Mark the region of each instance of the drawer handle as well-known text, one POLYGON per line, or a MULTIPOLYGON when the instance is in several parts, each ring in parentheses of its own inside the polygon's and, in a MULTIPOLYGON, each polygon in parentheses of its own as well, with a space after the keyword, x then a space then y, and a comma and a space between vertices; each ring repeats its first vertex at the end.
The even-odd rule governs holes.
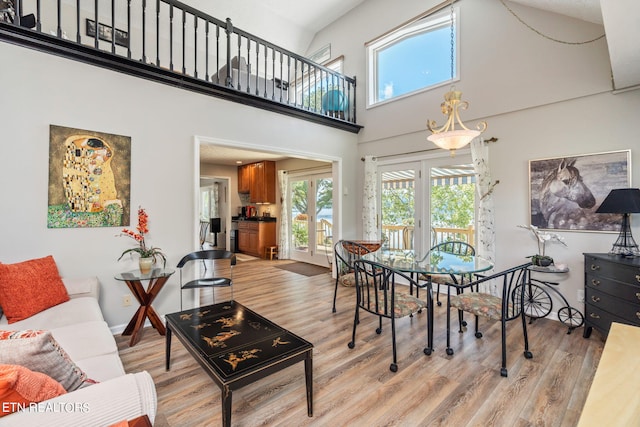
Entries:
POLYGON ((592 271, 595 271, 600 269, 600 267, 601 266, 597 265, 592 264, 590 268, 591 268, 592 271))
POLYGON ((636 275, 635 277, 637 282, 639 282, 640 284, 640 275, 636 275))
POLYGON ((592 285, 597 286, 599 286, 601 282, 600 281, 596 279, 592 279, 592 285))
POLYGON ((600 316, 594 313, 590 313, 590 317, 596 319, 600 319, 600 316))
POLYGON ((596 303, 600 301, 600 298, 595 296, 593 296, 592 295, 591 300, 596 303))
POLYGON ((640 312, 636 312, 636 315, 639 320, 640 318, 640 312))
POLYGON ((640 292, 638 292, 635 294, 638 299, 640 300, 640 292))

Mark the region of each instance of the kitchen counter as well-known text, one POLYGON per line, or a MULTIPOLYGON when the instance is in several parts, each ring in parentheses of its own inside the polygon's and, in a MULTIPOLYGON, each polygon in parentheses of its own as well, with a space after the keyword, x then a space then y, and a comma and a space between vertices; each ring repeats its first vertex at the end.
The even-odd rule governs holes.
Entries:
POLYGON ((232 222, 254 221, 267 222, 276 222, 277 218, 275 217, 256 216, 252 217, 232 217, 232 222))

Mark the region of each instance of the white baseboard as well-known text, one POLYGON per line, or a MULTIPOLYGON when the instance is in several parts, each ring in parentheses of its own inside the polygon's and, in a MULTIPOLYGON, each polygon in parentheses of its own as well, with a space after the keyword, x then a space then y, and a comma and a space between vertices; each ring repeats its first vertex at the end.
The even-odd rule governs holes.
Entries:
MULTIPOLYGON (((110 330, 113 335, 117 335, 122 333, 126 327, 128 325, 124 324, 120 324, 122 325, 118 325, 112 326, 111 325, 110 330)), ((146 319, 146 320, 143 327, 150 327, 152 326, 148 319, 146 319)), ((164 325, 165 321, 164 315, 159 315, 162 321, 164 325)))

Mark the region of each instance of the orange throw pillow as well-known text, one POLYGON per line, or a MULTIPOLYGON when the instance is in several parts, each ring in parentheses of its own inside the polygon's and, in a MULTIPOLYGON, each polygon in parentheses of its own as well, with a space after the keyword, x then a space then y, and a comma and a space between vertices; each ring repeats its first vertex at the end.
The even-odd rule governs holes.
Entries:
POLYGON ((0 417, 7 415, 27 407, 32 403, 36 403, 53 398, 66 393, 64 389, 59 383, 43 373, 34 372, 24 367, 16 365, 0 365, 0 417))
POLYGON ((13 264, 0 264, 0 302, 9 324, 25 319, 46 309, 69 300, 69 296, 60 276, 52 255, 43 258, 35 259, 13 264))

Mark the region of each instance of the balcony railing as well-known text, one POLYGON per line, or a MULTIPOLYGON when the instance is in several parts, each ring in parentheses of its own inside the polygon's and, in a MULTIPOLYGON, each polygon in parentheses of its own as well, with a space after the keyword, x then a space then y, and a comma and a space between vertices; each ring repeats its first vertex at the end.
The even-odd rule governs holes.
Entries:
MULTIPOLYGON (((382 225, 382 234, 385 241, 384 245, 386 250, 398 252, 408 252, 414 250, 413 241, 414 243, 414 227, 410 226, 382 225)), ((431 232, 432 242, 431 247, 439 243, 450 241, 463 241, 473 246, 475 231, 473 225, 465 229, 459 228, 455 228, 433 227, 431 232)))
POLYGON ((351 131, 358 132, 361 127, 356 124, 356 80, 318 64, 233 26, 230 19, 222 21, 174 0, 0 0, 0 38, 5 40, 162 82, 303 118, 351 131))

